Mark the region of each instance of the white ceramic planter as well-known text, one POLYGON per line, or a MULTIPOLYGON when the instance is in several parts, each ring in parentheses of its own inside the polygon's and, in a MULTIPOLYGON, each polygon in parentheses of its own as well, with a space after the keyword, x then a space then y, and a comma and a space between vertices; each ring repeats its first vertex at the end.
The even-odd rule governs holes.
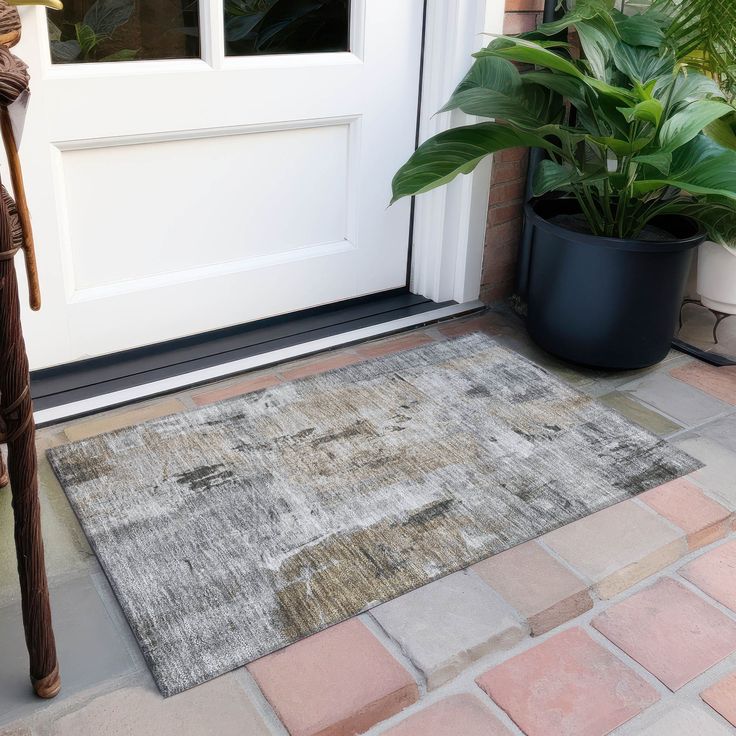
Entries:
POLYGON ((736 254, 713 242, 707 241, 699 246, 697 273, 697 290, 703 305, 717 311, 729 314, 736 314, 736 254))

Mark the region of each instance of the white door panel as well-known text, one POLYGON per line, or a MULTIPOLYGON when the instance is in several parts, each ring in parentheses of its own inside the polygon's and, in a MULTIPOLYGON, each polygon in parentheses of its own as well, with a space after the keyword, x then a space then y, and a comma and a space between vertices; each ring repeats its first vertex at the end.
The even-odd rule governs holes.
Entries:
POLYGON ((26 316, 26 336, 34 369, 131 348, 397 287, 405 283, 410 211, 407 200, 387 209, 392 174, 414 148, 421 48, 422 0, 368 0, 352 3, 351 52, 225 57, 217 35, 222 26, 222 0, 200 1, 203 56, 207 59, 51 64, 43 10, 23 8, 24 38, 17 51, 31 66, 32 95, 21 151, 37 243, 44 302, 41 313, 26 316))

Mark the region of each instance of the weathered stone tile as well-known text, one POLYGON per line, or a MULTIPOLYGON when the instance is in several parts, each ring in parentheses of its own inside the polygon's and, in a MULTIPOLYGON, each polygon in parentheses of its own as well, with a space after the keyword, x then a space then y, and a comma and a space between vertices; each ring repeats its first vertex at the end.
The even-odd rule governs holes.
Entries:
POLYGON ((675 561, 687 552, 687 543, 683 533, 677 531, 653 512, 642 508, 632 501, 625 501, 549 533, 542 538, 555 552, 592 582, 598 595, 608 599, 675 561))
POLYGON ((248 669, 292 736, 338 736, 361 733, 402 710, 418 699, 418 688, 413 679, 358 619, 351 619, 298 642, 248 665, 248 669))
POLYGON ((107 432, 138 424, 150 420, 177 413, 186 409, 183 403, 175 398, 163 398, 152 403, 123 410, 116 410, 77 421, 66 427, 64 431, 69 441, 76 441, 107 432))
POLYGON ((736 539, 719 546, 701 555, 679 570, 679 574, 689 581, 718 602, 736 612, 736 539))
POLYGON ((711 440, 721 445, 731 452, 736 454, 736 414, 732 414, 721 418, 698 427, 697 434, 711 440))
POLYGON ((620 391, 629 393, 635 399, 646 403, 671 417, 684 426, 695 426, 733 410, 731 405, 721 401, 662 372, 655 372, 619 387, 620 391))
POLYGON ((631 669, 592 639, 581 628, 573 628, 558 634, 489 670, 477 678, 477 683, 511 718, 527 736, 603 736, 640 713, 659 699, 658 693, 631 669))
MULTIPOLYGON (((86 575, 51 588, 51 606, 62 679, 62 691, 54 702, 68 698, 84 690, 133 671, 136 667, 127 647, 109 615, 90 577, 86 575)), ((2 645, 2 665, 0 669, 0 723, 8 723, 35 711, 39 700, 33 695, 28 676, 28 656, 26 652, 19 604, 11 604, 0 608, 0 641, 2 645)))
POLYGON ((718 662, 736 651, 736 624, 723 613, 680 584, 668 578, 662 578, 649 587, 610 607, 592 620, 592 625, 611 641, 655 676, 671 690, 676 691, 718 662))
POLYGON ((682 427, 665 416, 642 404, 626 394, 618 391, 614 391, 599 397, 601 402, 617 411, 630 420, 656 434, 664 436, 680 430, 682 427))
POLYGON ((374 608, 371 613, 383 628, 400 646, 404 652, 424 675, 429 689, 436 688, 456 676, 472 662, 492 652, 507 649, 526 635, 527 630, 511 607, 473 572, 461 572, 450 575, 374 608))
POLYGON ((472 569, 521 614, 529 624, 533 635, 539 635, 575 617, 592 608, 593 603, 586 584, 544 550, 535 542, 528 542, 503 552, 477 564, 472 569))
POLYGON ((446 698, 414 714, 386 732, 383 736, 511 736, 510 732, 475 696, 468 694, 461 694, 446 698))
POLYGON ((736 453, 730 451, 723 446, 707 438, 695 436, 676 441, 676 445, 689 454, 704 463, 705 467, 694 472, 688 477, 695 481, 730 510, 736 510, 736 453))
MULTIPOLYGON (((44 539, 46 570, 51 579, 85 571, 94 563, 94 557, 78 522, 46 459, 42 455, 39 459, 39 490, 41 502, 42 531, 44 539)), ((10 488, 0 489, 0 605, 20 600, 14 539, 10 488)))
POLYGON ((148 687, 128 687, 97 697, 80 709, 63 716, 51 725, 50 736, 140 736, 150 734, 158 736, 200 736, 211 733, 221 736, 270 736, 270 731, 255 707, 233 675, 226 675, 189 690, 172 698, 164 699, 152 685, 148 687))
POLYGON ((733 672, 728 675, 709 687, 701 693, 701 698, 723 718, 736 727, 736 672, 733 672))
POLYGON ((670 375, 678 380, 685 382, 706 393, 732 405, 736 405, 736 367, 725 366, 721 367, 716 367, 697 360, 675 368, 670 371, 670 375))
POLYGON ((689 548, 694 549, 705 546, 725 536, 730 530, 731 511, 707 496, 695 485, 685 478, 680 478, 641 494, 639 498, 660 514, 685 531, 689 548))

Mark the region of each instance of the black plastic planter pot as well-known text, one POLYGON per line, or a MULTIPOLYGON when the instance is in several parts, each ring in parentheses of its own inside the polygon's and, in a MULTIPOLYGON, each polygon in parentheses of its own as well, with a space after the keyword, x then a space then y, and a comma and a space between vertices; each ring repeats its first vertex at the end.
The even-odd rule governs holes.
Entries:
POLYGON ((652 223, 673 235, 673 241, 657 242, 606 238, 568 230, 547 220, 555 215, 579 213, 576 201, 567 199, 545 199, 528 203, 525 215, 534 223, 535 231, 529 278, 527 327, 532 339, 550 353, 578 364, 611 369, 635 369, 655 364, 666 356, 676 329, 677 319, 694 249, 705 239, 705 235, 694 221, 682 216, 666 216, 652 223))

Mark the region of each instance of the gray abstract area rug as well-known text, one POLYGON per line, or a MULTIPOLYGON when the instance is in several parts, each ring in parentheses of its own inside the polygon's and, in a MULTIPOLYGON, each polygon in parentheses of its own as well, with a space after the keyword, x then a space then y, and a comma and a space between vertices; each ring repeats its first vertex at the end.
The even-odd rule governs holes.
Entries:
POLYGON ((214 405, 55 448, 48 456, 112 585, 160 689, 166 696, 180 692, 426 583, 700 467, 691 457, 556 379, 541 368, 478 333, 313 376, 214 405))

